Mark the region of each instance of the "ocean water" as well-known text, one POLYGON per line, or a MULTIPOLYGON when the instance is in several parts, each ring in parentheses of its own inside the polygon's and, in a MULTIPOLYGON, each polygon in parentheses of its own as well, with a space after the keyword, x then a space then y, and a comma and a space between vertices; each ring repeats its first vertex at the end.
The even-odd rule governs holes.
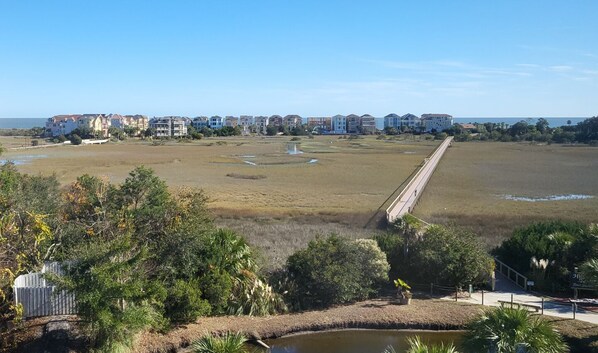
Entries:
MULTIPOLYGON (((503 123, 511 125, 521 121, 525 121, 531 124, 535 124, 539 118, 515 117, 491 117, 487 118, 471 117, 455 117, 454 120, 457 123, 484 123, 488 122, 495 123, 503 123)), ((590 117, 544 117, 549 123, 549 127, 555 127, 566 126, 568 121, 571 120, 571 125, 575 125, 580 122, 590 117)))
POLYGON ((47 118, 0 118, 0 129, 10 129, 14 128, 25 129, 36 127, 44 127, 47 120, 47 118))
MULTIPOLYGON (((503 123, 511 125, 524 120, 530 124, 535 124, 538 118, 518 117, 454 117, 454 123, 485 123, 489 122, 498 124, 503 123)), ((549 123, 549 127, 558 127, 567 125, 568 120, 570 120, 572 126, 590 117, 545 117, 549 123)), ((376 126, 379 130, 384 128, 384 118, 376 118, 376 126)))

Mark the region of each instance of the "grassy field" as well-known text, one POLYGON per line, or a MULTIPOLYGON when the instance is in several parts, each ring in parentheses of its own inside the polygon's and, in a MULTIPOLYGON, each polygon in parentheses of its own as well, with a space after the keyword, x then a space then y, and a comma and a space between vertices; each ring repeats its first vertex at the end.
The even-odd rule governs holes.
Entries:
MULTIPOLYGON (((55 174, 65 186, 84 173, 105 177, 114 183, 122 182, 134 167, 142 164, 151 168, 172 187, 185 186, 204 188, 210 198, 210 207, 219 225, 237 230, 262 250, 269 263, 280 264, 292 252, 318 235, 334 233, 352 238, 369 236, 388 203, 387 200, 437 145, 436 141, 414 140, 378 140, 373 136, 353 140, 322 136, 311 139, 304 137, 299 141, 290 141, 291 137, 211 138, 189 143, 168 142, 162 146, 152 146, 149 141, 131 141, 89 146, 67 146, 22 150, 7 150, 1 158, 16 161, 20 170, 28 173, 55 174), (288 150, 295 151, 293 144, 303 153, 289 154, 288 150)), ((0 141, 7 148, 31 145, 29 139, 4 137, 0 141)))
POLYGON ((469 228, 479 234, 489 248, 497 245, 506 237, 510 235, 515 227, 526 225, 535 220, 567 219, 598 223, 598 148, 582 146, 540 145, 520 144, 512 143, 470 142, 468 143, 454 143, 440 163, 415 210, 415 215, 430 222, 446 224, 451 223, 469 228), (533 202, 511 200, 505 199, 506 195, 531 198, 543 198, 553 195, 567 195, 569 194, 588 195, 594 198, 579 200, 544 201, 533 202))

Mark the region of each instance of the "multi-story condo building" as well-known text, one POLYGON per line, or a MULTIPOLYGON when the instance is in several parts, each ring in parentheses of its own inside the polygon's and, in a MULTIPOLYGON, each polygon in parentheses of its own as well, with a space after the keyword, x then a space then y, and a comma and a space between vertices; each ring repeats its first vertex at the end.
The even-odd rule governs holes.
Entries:
POLYGON ((77 128, 77 120, 80 115, 57 115, 48 119, 45 126, 46 128, 46 133, 54 137, 62 135, 66 135, 70 133, 77 128))
POLYGON ((238 126, 239 120, 237 117, 231 116, 226 116, 224 122, 224 126, 230 127, 234 127, 233 128, 238 126))
POLYGON ((328 133, 332 130, 332 121, 331 117, 308 117, 307 120, 307 124, 309 128, 309 130, 313 132, 328 133))
POLYGON ((137 135, 148 129, 148 117, 143 115, 125 115, 123 116, 119 114, 109 114, 108 117, 110 120, 111 127, 115 127, 120 129, 129 128, 133 129, 136 135, 137 135))
POLYGON ((399 130, 401 125, 401 117, 396 114, 392 113, 387 115, 384 118, 384 128, 390 127, 399 130))
POLYGON ((267 127, 269 123, 269 117, 267 116, 256 116, 255 119, 255 123, 257 130, 257 132, 262 134, 266 134, 267 131, 267 127))
POLYGON ((374 117, 368 114, 364 114, 366 115, 361 116, 361 132, 364 134, 374 134, 376 131, 376 122, 374 117))
POLYGON ((286 115, 283 119, 283 126, 287 127, 290 129, 302 125, 302 120, 301 116, 297 115, 286 115))
POLYGON ((85 129, 86 128, 92 131, 92 133, 102 137, 109 137, 109 133, 108 131, 111 125, 111 122, 107 115, 101 114, 83 114, 78 116, 77 121, 77 128, 85 129))
POLYGON ((453 124, 453 116, 446 114, 423 114, 421 117, 422 123, 424 127, 424 132, 440 132, 450 128, 453 124))
POLYGON ((211 116, 209 120, 209 127, 212 129, 221 129, 224 125, 224 120, 222 117, 218 116, 211 116))
POLYGON ((269 121, 268 125, 273 125, 271 126, 279 127, 283 126, 283 120, 282 116, 278 115, 273 115, 269 117, 269 121))
POLYGON ((192 125, 196 130, 200 130, 206 127, 210 127, 208 126, 208 122, 209 118, 205 116, 199 116, 192 119, 192 125))
POLYGON ((421 130, 421 119, 417 116, 413 114, 409 113, 406 114, 402 116, 401 117, 401 129, 408 129, 413 131, 417 131, 421 130))
POLYGON ((254 120, 253 116, 247 115, 241 115, 239 119, 239 125, 240 125, 242 129, 242 133, 245 135, 249 134, 251 130, 251 128, 254 124, 254 120))
POLYGON ((347 131, 347 127, 346 116, 342 115, 336 115, 331 118, 331 133, 336 134, 345 134, 347 131))
POLYGON ((149 121, 150 128, 154 129, 154 137, 183 137, 187 135, 187 127, 185 119, 183 117, 175 116, 168 116, 166 117, 155 117, 149 121))
POLYGON ((356 134, 361 132, 361 117, 355 114, 351 114, 346 117, 347 129, 346 127, 347 133, 353 134, 356 134))

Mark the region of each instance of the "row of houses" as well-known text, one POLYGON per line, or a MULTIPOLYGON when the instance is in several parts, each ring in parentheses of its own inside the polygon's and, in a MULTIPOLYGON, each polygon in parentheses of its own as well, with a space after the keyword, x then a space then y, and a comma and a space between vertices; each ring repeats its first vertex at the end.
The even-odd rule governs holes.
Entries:
POLYGON ((402 116, 393 113, 384 117, 384 126, 385 128, 389 127, 394 128, 400 131, 406 130, 426 132, 440 132, 453 126, 454 122, 453 117, 447 114, 424 114, 420 117, 409 113, 402 116))
MULTIPOLYGON (((373 134, 377 131, 376 124, 376 118, 368 114, 362 115, 351 114, 346 116, 342 115, 337 115, 330 117, 307 117, 305 122, 300 115, 285 115, 259 116, 243 115, 239 117, 231 116, 200 116, 193 118, 174 116, 154 117, 150 119, 145 115, 95 114, 80 114, 78 115, 58 115, 48 119, 46 126, 47 133, 52 136, 66 135, 78 128, 86 128, 103 137, 110 137, 109 131, 110 127, 115 127, 120 129, 131 128, 137 133, 141 133, 150 128, 156 137, 181 137, 187 135, 189 126, 193 126, 197 131, 204 128, 219 129, 226 127, 239 128, 243 134, 255 133, 266 134, 268 126, 291 129, 305 124, 310 132, 320 134, 373 134)), ((450 128, 453 124, 453 117, 447 114, 424 114, 420 117, 412 114, 398 115, 393 113, 384 117, 384 127, 391 127, 401 131, 406 129, 425 132, 440 131, 450 128)))
POLYGON ((91 131, 99 137, 110 137, 109 131, 110 127, 115 127, 120 129, 131 128, 138 134, 146 130, 149 126, 149 120, 147 116, 141 115, 100 114, 73 114, 71 115, 57 115, 50 118, 46 122, 46 133, 51 136, 69 135, 74 129, 87 129, 91 131))

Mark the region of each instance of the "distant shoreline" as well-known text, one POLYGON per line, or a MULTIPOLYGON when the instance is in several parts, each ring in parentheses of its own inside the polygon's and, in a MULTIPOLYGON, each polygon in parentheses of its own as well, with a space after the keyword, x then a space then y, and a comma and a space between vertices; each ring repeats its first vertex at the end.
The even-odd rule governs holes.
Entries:
MULTIPOLYGON (((484 123, 488 122, 495 123, 503 123, 511 125, 523 120, 535 123, 540 117, 454 117, 454 121, 457 123, 484 123)), ((29 129, 35 127, 44 127, 47 120, 47 118, 0 118, 0 129, 29 129)), ((567 121, 571 119, 571 125, 575 125, 580 122, 591 117, 543 117, 549 121, 551 127, 557 127, 567 125, 567 121)), ((379 130, 383 129, 384 119, 383 117, 376 117, 376 126, 379 130)))

